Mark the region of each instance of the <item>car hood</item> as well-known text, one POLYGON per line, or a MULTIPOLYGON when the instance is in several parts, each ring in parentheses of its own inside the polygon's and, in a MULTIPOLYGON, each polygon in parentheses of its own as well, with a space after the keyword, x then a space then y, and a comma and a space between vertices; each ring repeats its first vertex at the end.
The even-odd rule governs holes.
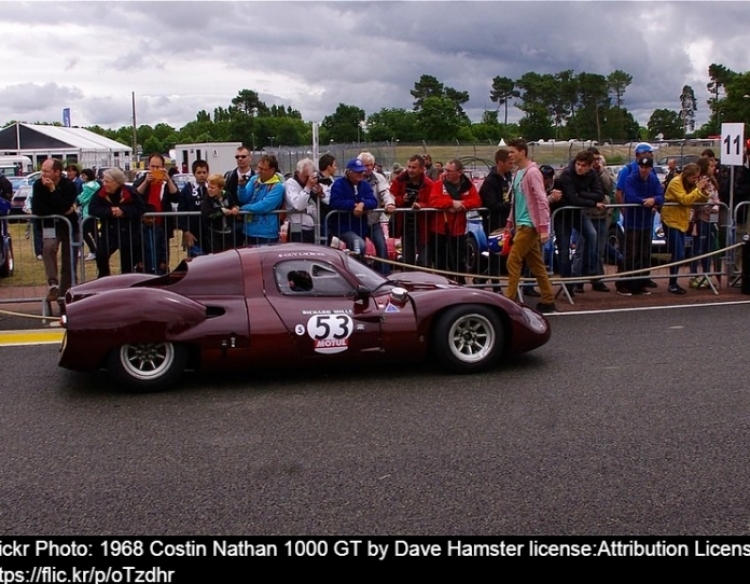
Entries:
POLYGON ((392 274, 388 277, 389 281, 408 290, 423 289, 428 289, 449 288, 459 286, 456 282, 439 275, 420 272, 410 272, 399 274, 392 274))

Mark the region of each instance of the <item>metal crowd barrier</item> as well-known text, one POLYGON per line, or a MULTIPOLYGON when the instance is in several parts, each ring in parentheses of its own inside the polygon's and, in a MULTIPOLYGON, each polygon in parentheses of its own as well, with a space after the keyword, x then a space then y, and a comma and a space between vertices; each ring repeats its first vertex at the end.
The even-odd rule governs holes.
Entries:
MULTIPOLYGON (((441 274, 470 286, 500 287, 507 278, 504 259, 488 245, 490 233, 485 232, 485 208, 467 211, 466 228, 461 234, 445 232, 447 212, 439 209, 397 209, 382 221, 369 222, 366 216, 362 218, 362 247, 347 234, 351 212, 332 210, 323 221, 302 226, 291 218, 304 212, 278 210, 265 215, 278 217, 279 226, 278 241, 307 241, 347 248, 384 275, 391 270, 426 270, 441 274)), ((197 212, 146 213, 139 221, 125 222, 106 237, 102 231, 103 223, 92 216, 81 222, 69 244, 72 283, 96 279, 104 266, 113 274, 137 271, 158 274, 174 269, 183 259, 220 250, 258 244, 255 240, 248 241, 242 228, 254 216, 246 213, 239 215, 235 226, 231 222, 217 234, 209 228, 197 212), (184 236, 189 231, 195 239, 184 236)), ((570 234, 569 247, 549 244, 545 249, 546 264, 555 284, 633 279, 644 275, 623 270, 628 264, 627 239, 610 215, 638 205, 607 205, 607 216, 597 232, 597 253, 586 257, 585 222, 563 225, 564 211, 581 214, 581 208, 570 207, 556 210, 551 217, 551 241, 570 234), (589 265, 595 254, 597 261, 595 271, 589 265), (606 245, 602 245, 601 233, 606 233, 606 245), (560 262, 560 253, 566 254, 567 261, 560 262)), ((13 240, 14 275, 3 278, 0 266, 0 304, 41 302, 43 315, 47 315, 46 300, 47 283, 42 261, 36 259, 42 255, 41 231, 38 227, 39 217, 32 215, 0 216, 0 222, 13 240)), ((712 276, 718 280, 739 259, 732 245, 720 246, 725 237, 731 244, 750 229, 747 213, 748 203, 739 203, 732 212, 722 203, 719 220, 711 226, 708 254, 687 254, 678 278, 712 276), (742 223, 734 233, 734 221, 744 219, 742 223), (706 272, 705 257, 711 258, 706 272)), ((653 240, 649 250, 647 270, 663 269, 669 258, 665 243, 653 240)), ((71 223, 65 216, 54 216, 63 229, 72 232, 71 223)), ((650 275, 652 278, 669 278, 668 273, 650 275)), ((523 283, 533 283, 533 278, 526 274, 523 283)))
MULTIPOLYGON (((592 220, 587 208, 570 206, 557 209, 551 214, 550 226, 551 236, 545 255, 549 274, 559 274, 561 283, 580 284, 593 281, 627 281, 649 279, 690 278, 700 286, 708 287, 718 294, 711 276, 719 281, 724 273, 721 265, 727 265, 734 249, 730 240, 722 247, 723 233, 731 231, 731 215, 724 203, 718 203, 719 211, 711 213, 709 221, 691 220, 688 231, 685 235, 684 259, 675 262, 675 250, 670 247, 658 209, 653 209, 652 230, 630 231, 624 226, 625 222, 617 217, 631 208, 642 210, 642 206, 635 204, 608 204, 606 214, 592 220), (617 266, 617 273, 607 273, 606 264, 617 266), (668 273, 671 266, 680 266, 677 275, 668 273), (589 241, 595 242, 596 250, 589 248, 589 241), (729 224, 721 224, 722 217, 729 219, 729 224)), ((692 205, 694 211, 706 207, 705 202, 692 205)), ((666 203, 664 207, 680 206, 676 203, 666 203)))

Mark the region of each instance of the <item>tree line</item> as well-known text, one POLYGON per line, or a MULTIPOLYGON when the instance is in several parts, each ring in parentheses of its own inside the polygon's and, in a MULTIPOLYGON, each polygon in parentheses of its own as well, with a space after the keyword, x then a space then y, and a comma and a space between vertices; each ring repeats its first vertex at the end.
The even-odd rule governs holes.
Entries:
MULTIPOLYGON (((699 107, 692 87, 686 84, 675 98, 676 109, 656 109, 643 129, 625 106, 625 94, 633 79, 630 74, 618 69, 606 75, 568 69, 554 74, 528 72, 516 80, 498 75, 491 80, 488 96, 494 107, 483 112, 481 122, 472 122, 463 109, 470 97, 468 92, 447 86, 434 76, 423 73, 410 91, 413 101, 412 109, 384 108, 369 115, 357 105, 339 103, 334 112, 324 118, 320 126, 320 143, 347 143, 365 141, 437 142, 456 141, 496 141, 522 136, 528 140, 591 140, 616 142, 640 139, 703 137, 719 134, 722 122, 750 122, 750 72, 737 73, 720 64, 712 64, 708 69, 709 121, 699 128, 695 128, 695 117, 699 107), (523 115, 517 123, 508 123, 508 113, 511 106, 520 109, 523 115)), ((201 109, 195 119, 178 130, 166 124, 142 125, 136 129, 137 140, 144 152, 165 152, 179 143, 238 141, 253 149, 285 145, 293 146, 311 143, 311 124, 303 120, 300 112, 288 106, 266 105, 255 91, 243 88, 227 107, 217 107, 210 113, 201 109)), ((116 130, 92 126, 87 129, 132 146, 132 128, 127 125, 116 130)))

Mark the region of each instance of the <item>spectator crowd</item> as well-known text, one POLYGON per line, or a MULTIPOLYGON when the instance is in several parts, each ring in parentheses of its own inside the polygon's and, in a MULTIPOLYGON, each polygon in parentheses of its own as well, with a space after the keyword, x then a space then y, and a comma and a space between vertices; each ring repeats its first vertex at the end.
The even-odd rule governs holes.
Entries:
MULTIPOLYGON (((610 292, 604 267, 611 253, 623 277, 615 280, 615 292, 624 295, 648 295, 655 283, 648 277, 655 211, 660 210, 667 251, 674 262, 685 259, 686 238, 691 237, 693 256, 705 255, 722 240, 721 226, 729 225, 728 204, 750 201, 749 140, 744 165, 737 168, 732 194, 726 172, 709 149, 697 161, 681 169, 671 164, 669 177, 662 183, 654 170, 653 149, 647 142, 636 145, 635 158, 614 177, 596 147, 578 153, 564 169, 540 166, 528 158, 529 148, 521 138, 496 151, 495 165, 483 179, 479 190, 459 159, 433 163, 429 154, 410 156, 403 167, 395 163, 388 178, 368 151, 344 163, 339 176, 338 161, 330 154, 299 160, 293 173, 283 177, 275 155, 262 155, 253 163, 251 151, 241 146, 235 154, 236 168, 222 175, 212 170, 206 161, 198 160, 192 164, 193 181, 179 188, 161 153, 150 155, 147 170, 130 185, 121 169, 107 168, 99 181, 93 171, 48 158, 42 165, 40 179, 33 183, 31 209, 35 216, 50 302, 62 301, 73 280, 70 242, 80 242, 86 260, 95 260, 98 278, 109 275, 111 255, 119 251, 120 272, 163 275, 169 271, 170 241, 179 233, 180 243, 189 257, 220 252, 233 247, 267 245, 285 241, 344 246, 363 260, 371 241, 375 269, 386 276, 393 267, 385 260, 394 259, 393 241, 399 241, 403 264, 442 270, 463 284, 467 267, 467 213, 480 209, 484 232, 506 242, 502 250, 476 262, 485 276, 509 276, 505 294, 513 299, 539 295, 538 309, 545 313, 556 309, 548 271, 550 263, 564 279, 563 290, 568 296, 583 293, 587 282, 595 292, 610 292), (612 224, 620 222, 625 238, 614 252, 609 248, 612 224), (540 290, 520 281, 532 275, 540 290)), ((703 257, 692 262, 690 288, 710 286, 711 260, 703 257)), ((684 294, 677 266, 670 268, 669 293, 684 294)), ((748 233, 745 206, 737 216, 737 235, 748 233)), ((1 196, 7 199, 5 184, 0 180, 1 196)))

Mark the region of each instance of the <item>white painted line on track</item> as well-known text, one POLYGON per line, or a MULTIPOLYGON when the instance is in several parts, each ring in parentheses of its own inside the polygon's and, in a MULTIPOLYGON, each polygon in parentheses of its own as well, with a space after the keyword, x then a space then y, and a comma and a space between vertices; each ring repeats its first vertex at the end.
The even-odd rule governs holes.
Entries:
POLYGON ((692 308, 703 308, 715 306, 728 306, 735 305, 750 304, 750 300, 744 300, 742 301, 715 302, 700 304, 691 304, 675 305, 614 308, 595 310, 590 310, 568 311, 548 313, 544 315, 545 317, 554 316, 570 316, 599 314, 606 314, 623 312, 646 311, 650 311, 671 309, 692 308))

